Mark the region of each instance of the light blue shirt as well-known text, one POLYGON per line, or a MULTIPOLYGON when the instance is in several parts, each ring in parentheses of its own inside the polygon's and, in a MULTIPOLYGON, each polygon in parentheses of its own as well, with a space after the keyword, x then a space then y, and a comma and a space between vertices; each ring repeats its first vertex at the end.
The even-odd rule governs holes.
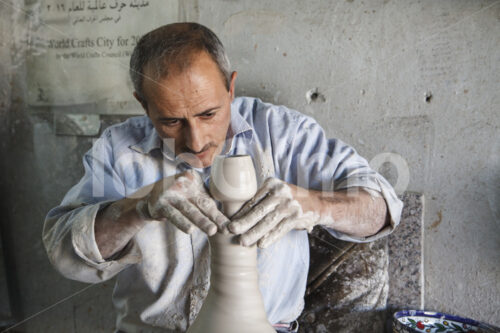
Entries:
MULTIPOLYGON (((137 190, 160 179, 187 170, 189 166, 177 159, 169 147, 173 147, 170 140, 161 140, 148 117, 133 117, 124 122, 107 128, 83 159, 85 175, 66 195, 60 205, 49 212, 44 225, 43 240, 52 264, 66 277, 93 284, 117 276, 113 297, 113 302, 118 313, 117 328, 127 332, 168 332, 176 330, 185 331, 198 312, 209 286, 209 255, 207 237, 201 230, 191 235, 185 234, 169 223, 153 221, 140 230, 126 248, 110 260, 104 260, 95 242, 94 227, 95 217, 98 211, 112 202, 131 195, 137 190)), ((354 149, 337 139, 328 139, 323 130, 314 119, 282 106, 271 105, 254 98, 240 97, 232 102, 231 122, 223 155, 246 154, 253 156, 259 183, 272 176, 302 187, 330 192, 351 187, 363 187, 380 193, 386 200, 392 223, 374 236, 359 239, 328 229, 335 237, 356 242, 370 241, 389 234, 399 223, 402 206, 389 183, 370 168, 366 160, 359 156, 354 149)), ((306 231, 294 230, 268 248, 258 252, 259 284, 269 321, 273 323, 294 321, 302 312, 309 264, 309 245, 306 231)), ((208 182, 210 167, 198 170, 208 182)))

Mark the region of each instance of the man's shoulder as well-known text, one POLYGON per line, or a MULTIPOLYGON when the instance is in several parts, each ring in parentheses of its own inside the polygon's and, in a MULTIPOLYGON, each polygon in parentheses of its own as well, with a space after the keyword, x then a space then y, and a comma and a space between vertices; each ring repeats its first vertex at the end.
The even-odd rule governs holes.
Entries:
POLYGON ((269 123, 270 122, 301 123, 305 121, 312 120, 312 118, 293 109, 283 105, 276 105, 271 103, 265 102, 258 98, 252 97, 236 97, 233 102, 233 106, 244 119, 251 124, 257 124, 263 122, 269 123))
POLYGON ((105 139, 115 149, 122 147, 128 148, 130 146, 142 142, 143 140, 151 135, 154 128, 149 118, 145 115, 143 116, 134 116, 129 118, 122 122, 107 127, 102 133, 101 138, 105 139))

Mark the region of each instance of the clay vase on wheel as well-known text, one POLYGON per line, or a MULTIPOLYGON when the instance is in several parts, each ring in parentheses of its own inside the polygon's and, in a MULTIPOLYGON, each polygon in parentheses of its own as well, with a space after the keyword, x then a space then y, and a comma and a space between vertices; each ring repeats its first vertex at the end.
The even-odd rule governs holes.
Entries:
MULTIPOLYGON (((187 332, 192 333, 275 333, 274 329, 268 321, 258 283, 257 258, 257 246, 248 247, 240 246, 236 235, 218 233, 209 238, 211 257, 211 266, 210 289, 197 317, 187 332)), ((251 157, 247 155, 238 155, 229 157, 217 157, 212 165, 211 174, 210 191, 213 197, 222 203, 223 212, 229 217, 235 214, 247 200, 251 199, 257 190, 255 171, 251 157)))

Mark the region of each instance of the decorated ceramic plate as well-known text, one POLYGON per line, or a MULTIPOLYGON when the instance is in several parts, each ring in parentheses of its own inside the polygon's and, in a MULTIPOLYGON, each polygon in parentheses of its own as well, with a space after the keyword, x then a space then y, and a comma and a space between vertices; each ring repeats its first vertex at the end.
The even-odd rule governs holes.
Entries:
POLYGON ((393 326, 393 332, 396 333, 465 333, 481 333, 500 332, 499 330, 487 325, 474 320, 446 314, 437 312, 422 311, 416 310, 406 310, 397 312, 394 315, 393 326))

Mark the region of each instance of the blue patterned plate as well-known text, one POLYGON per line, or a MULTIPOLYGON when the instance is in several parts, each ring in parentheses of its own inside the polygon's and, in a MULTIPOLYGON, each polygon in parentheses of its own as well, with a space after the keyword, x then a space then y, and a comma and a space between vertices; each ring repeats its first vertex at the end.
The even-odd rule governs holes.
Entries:
POLYGON ((395 312, 393 322, 393 332, 396 333, 484 333, 496 333, 500 331, 491 326, 478 322, 474 320, 437 312, 414 310, 404 310, 404 311, 395 312))

